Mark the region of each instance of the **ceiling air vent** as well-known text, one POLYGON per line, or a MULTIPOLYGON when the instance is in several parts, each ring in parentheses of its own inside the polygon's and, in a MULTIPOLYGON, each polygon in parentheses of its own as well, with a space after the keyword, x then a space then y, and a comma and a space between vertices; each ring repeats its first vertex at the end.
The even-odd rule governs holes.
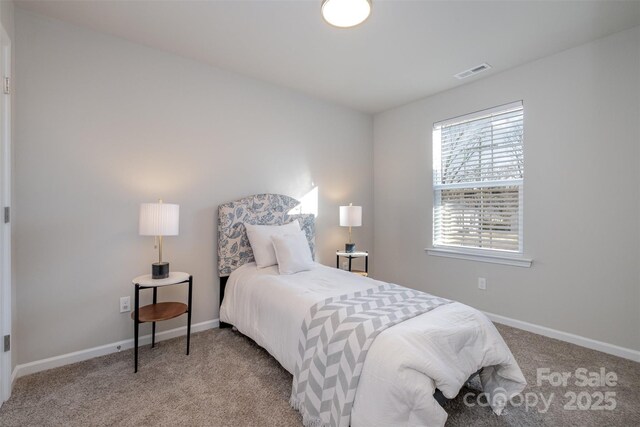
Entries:
POLYGON ((475 75, 491 68, 491 65, 487 64, 488 63, 484 63, 454 75, 458 79, 464 79, 473 75, 475 75))

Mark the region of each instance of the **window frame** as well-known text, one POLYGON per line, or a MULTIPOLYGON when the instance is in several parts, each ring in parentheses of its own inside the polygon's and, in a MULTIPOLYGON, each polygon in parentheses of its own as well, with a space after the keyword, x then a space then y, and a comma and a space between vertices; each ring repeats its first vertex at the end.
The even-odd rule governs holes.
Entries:
MULTIPOLYGON (((437 156, 436 149, 441 150, 442 143, 436 147, 436 132, 443 127, 465 122, 478 120, 496 113, 504 112, 518 108, 522 109, 522 122, 524 126, 524 102, 520 100, 440 121, 434 123, 432 129, 432 176, 431 180, 432 188, 432 230, 431 247, 425 249, 429 255, 478 261, 524 267, 531 267, 532 260, 524 257, 524 170, 521 179, 500 179, 492 181, 475 181, 459 183, 445 184, 438 183, 434 169, 437 156), (510 183, 519 187, 518 194, 518 250, 512 250, 497 248, 485 248, 469 246, 440 244, 436 242, 436 225, 437 219, 436 212, 437 206, 438 190, 458 188, 473 188, 474 183, 482 183, 481 187, 491 187, 491 182, 500 183, 500 186, 508 187, 510 183)), ((524 161, 524 130, 523 128, 522 147, 524 161)))

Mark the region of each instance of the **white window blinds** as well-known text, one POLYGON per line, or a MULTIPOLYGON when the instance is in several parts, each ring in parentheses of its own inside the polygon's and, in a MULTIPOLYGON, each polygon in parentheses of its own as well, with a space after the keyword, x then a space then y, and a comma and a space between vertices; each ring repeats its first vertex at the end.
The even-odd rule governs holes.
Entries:
POLYGON ((497 250, 522 253, 523 165, 523 106, 521 101, 433 124, 433 178, 434 202, 433 245, 438 246, 497 250))

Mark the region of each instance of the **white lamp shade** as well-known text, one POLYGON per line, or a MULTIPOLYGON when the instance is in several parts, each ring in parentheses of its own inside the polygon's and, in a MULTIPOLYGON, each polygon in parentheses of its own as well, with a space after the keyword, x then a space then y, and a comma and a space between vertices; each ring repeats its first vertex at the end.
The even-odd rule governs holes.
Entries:
POLYGON ((155 203, 144 203, 140 205, 139 228, 139 234, 146 236, 174 236, 179 234, 179 205, 175 204, 155 203))
POLYGON ((367 19, 371 12, 371 0, 324 0, 321 7, 322 15, 326 22, 334 26, 342 28, 347 28, 352 27, 361 23, 367 19))
POLYGON ((357 227, 362 225, 362 206, 340 206, 340 226, 346 226, 357 227))

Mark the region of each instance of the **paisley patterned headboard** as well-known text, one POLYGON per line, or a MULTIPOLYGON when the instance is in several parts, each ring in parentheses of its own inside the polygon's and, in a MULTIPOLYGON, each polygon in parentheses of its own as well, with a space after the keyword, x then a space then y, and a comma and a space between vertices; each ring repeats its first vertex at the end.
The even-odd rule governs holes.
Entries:
POLYGON ((306 234, 312 253, 315 259, 315 217, 311 214, 297 214, 289 215, 288 212, 300 204, 300 202, 288 196, 276 194, 258 194, 228 203, 220 205, 218 209, 218 265, 219 277, 225 277, 230 275, 232 271, 246 263, 254 261, 254 256, 246 232, 245 223, 261 225, 282 225, 298 219, 301 228, 306 234))

